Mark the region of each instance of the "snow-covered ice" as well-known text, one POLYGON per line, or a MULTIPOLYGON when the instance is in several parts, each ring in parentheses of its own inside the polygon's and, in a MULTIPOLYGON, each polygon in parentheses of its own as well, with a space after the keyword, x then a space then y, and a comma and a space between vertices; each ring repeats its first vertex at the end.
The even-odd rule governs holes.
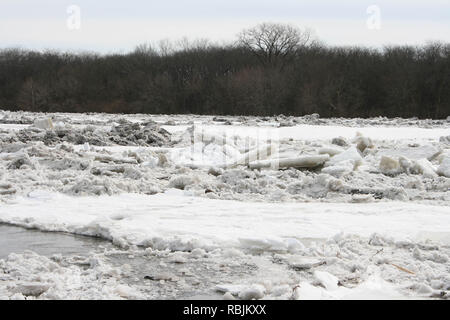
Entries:
POLYGON ((208 297, 230 299, 370 299, 449 298, 450 282, 450 164, 449 123, 444 121, 408 119, 321 119, 317 117, 226 117, 227 122, 211 116, 173 115, 40 114, 0 111, 0 223, 48 231, 99 237, 111 242, 116 249, 104 249, 82 256, 45 256, 30 252, 16 252, 0 262, 0 299, 138 299, 208 297))
POLYGON ((255 203, 238 201, 209 199, 191 196, 184 191, 172 189, 166 193, 153 195, 125 194, 113 196, 98 196, 74 197, 53 193, 34 192, 24 197, 17 197, 11 204, 0 206, 0 221, 47 231, 60 231, 101 237, 122 244, 132 244, 161 249, 182 250, 192 250, 196 248, 212 249, 227 247, 246 247, 257 250, 282 251, 295 251, 297 242, 304 238, 317 238, 326 239, 342 232, 368 237, 375 232, 398 239, 417 239, 426 236, 433 240, 433 233, 439 234, 439 239, 450 245, 450 215, 446 206, 438 206, 397 202, 383 202, 358 204, 336 203, 255 203))

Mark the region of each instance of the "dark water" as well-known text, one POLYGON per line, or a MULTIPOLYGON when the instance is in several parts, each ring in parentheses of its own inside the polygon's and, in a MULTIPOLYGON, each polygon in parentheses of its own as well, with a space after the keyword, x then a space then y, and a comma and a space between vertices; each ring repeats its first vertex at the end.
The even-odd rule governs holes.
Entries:
POLYGON ((71 255, 69 254, 86 255, 91 251, 95 251, 101 246, 110 246, 109 242, 104 240, 95 238, 70 234, 55 232, 44 232, 37 230, 31 230, 19 227, 4 224, 0 224, 0 259, 4 259, 11 253, 20 253, 26 250, 31 250, 42 255, 49 256, 56 254, 71 255))

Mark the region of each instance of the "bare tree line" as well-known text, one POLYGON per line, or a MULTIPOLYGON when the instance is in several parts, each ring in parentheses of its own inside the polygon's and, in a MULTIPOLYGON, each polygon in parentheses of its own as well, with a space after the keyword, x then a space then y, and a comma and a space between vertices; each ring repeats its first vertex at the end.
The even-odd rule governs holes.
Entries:
POLYGON ((421 46, 394 46, 377 49, 358 47, 329 47, 315 40, 312 31, 289 25, 264 23, 241 32, 236 43, 225 45, 213 44, 206 40, 172 42, 165 40, 156 45, 142 44, 131 53, 101 55, 93 53, 76 54, 51 51, 40 52, 17 49, 0 49, 0 108, 15 110, 79 112, 152 113, 184 113, 238 115, 274 115, 278 114, 299 115, 317 113, 325 117, 369 117, 374 116, 436 118, 444 118, 450 115, 450 44, 432 43, 421 46))

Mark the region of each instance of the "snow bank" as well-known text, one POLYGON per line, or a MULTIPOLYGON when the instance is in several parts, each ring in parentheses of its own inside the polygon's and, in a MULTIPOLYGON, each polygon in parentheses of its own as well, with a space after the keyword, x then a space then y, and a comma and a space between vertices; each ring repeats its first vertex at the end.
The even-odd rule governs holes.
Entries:
POLYGON ((383 203, 348 204, 306 203, 254 203, 216 200, 176 195, 159 194, 151 196, 128 194, 108 196, 75 198, 58 194, 49 193, 47 198, 24 197, 16 199, 14 203, 0 206, 0 222, 10 223, 32 228, 51 231, 61 231, 102 237, 120 244, 138 244, 164 249, 191 250, 197 247, 207 249, 218 246, 245 247, 279 251, 295 250, 299 248, 292 239, 311 238, 326 238, 342 231, 367 236, 375 232, 381 232, 397 238, 412 238, 428 231, 430 235, 441 232, 447 233, 450 228, 450 216, 446 207, 395 202, 383 203), (119 220, 115 218, 119 212, 124 218, 119 220), (251 243, 247 241, 243 242, 239 239, 252 239, 251 243))
POLYGON ((381 156, 400 157, 400 156, 408 158, 408 159, 417 160, 424 158, 430 160, 434 159, 434 158, 441 153, 441 149, 431 145, 424 145, 422 146, 417 146, 413 147, 409 146, 408 147, 400 146, 395 148, 384 150, 380 150, 379 153, 381 156))
MULTIPOLYGON (((354 138, 358 132, 365 137, 370 137, 372 141, 379 140, 414 140, 418 141, 437 140, 442 136, 448 135, 448 129, 442 128, 432 128, 428 129, 413 127, 385 127, 381 126, 363 127, 350 127, 335 125, 314 125, 302 124, 291 127, 273 128, 267 128, 268 132, 278 139, 317 140, 330 141, 337 136, 350 140, 354 138)), ((224 133, 228 132, 236 135, 257 137, 258 127, 246 126, 223 126, 201 125, 199 127, 209 132, 224 133)))

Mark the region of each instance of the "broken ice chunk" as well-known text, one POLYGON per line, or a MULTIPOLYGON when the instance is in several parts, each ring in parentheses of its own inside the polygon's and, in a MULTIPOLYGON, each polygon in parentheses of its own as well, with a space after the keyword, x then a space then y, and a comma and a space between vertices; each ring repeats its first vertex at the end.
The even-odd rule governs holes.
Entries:
POLYGON ((250 169, 273 168, 313 168, 324 164, 329 158, 329 154, 324 154, 322 155, 317 155, 303 156, 295 158, 283 158, 279 159, 267 160, 255 161, 249 164, 250 169))
POLYGON ((348 144, 347 140, 343 137, 335 137, 337 138, 333 138, 331 143, 335 145, 341 146, 345 147, 349 145, 348 144))
POLYGON ((438 176, 434 167, 431 163, 431 162, 424 158, 419 160, 414 161, 411 171, 414 173, 422 174, 425 178, 434 178, 438 176))
POLYGON ((363 160, 359 151, 356 147, 351 147, 349 148, 343 152, 333 157, 328 161, 325 164, 326 167, 331 166, 333 166, 345 161, 350 160, 353 162, 354 168, 355 168, 362 164, 363 160))
POLYGON ((52 119, 50 118, 38 118, 40 119, 35 119, 32 125, 32 127, 33 127, 45 130, 53 130, 53 126, 52 119))
POLYGON ((371 139, 367 137, 365 137, 360 133, 358 131, 357 136, 354 140, 355 144, 356 142, 356 148, 357 146, 358 150, 362 152, 368 148, 373 148, 374 146, 371 139))
POLYGON ((338 278, 335 276, 327 272, 323 271, 315 271, 314 274, 315 279, 321 284, 328 290, 336 290, 338 287, 338 278))
POLYGON ((264 297, 265 289, 262 285, 253 285, 239 292, 239 298, 243 300, 261 299, 264 297))
POLYGON ((437 170, 437 173, 440 175, 450 178, 450 156, 448 156, 443 159, 440 165, 437 170))
POLYGON ((325 173, 335 177, 338 178, 353 171, 354 169, 354 162, 351 160, 345 160, 335 165, 326 167, 321 170, 322 173, 325 173))
POLYGON ((400 164, 398 160, 395 159, 387 156, 382 156, 379 164, 379 168, 382 173, 389 174, 395 173, 399 172, 400 168, 400 164))

